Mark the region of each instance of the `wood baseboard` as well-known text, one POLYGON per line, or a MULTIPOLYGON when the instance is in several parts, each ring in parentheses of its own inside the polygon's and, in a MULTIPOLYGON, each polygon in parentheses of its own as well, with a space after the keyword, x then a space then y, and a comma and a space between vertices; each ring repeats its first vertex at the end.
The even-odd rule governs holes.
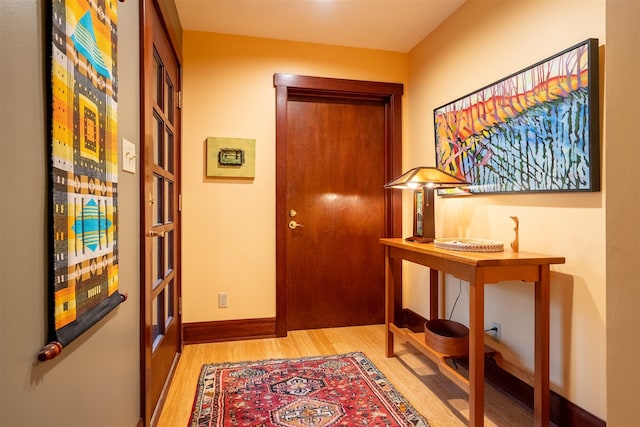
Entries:
POLYGON ((276 318, 262 318, 260 319, 250 319, 219 321, 201 322, 183 323, 183 341, 185 345, 192 344, 242 340, 261 338, 269 338, 276 337, 276 318))
MULTIPOLYGON (((550 419, 556 425, 570 427, 606 427, 606 422, 573 403, 552 390, 550 396, 550 419)), ((534 398, 533 387, 500 367, 494 363, 485 363, 485 378, 487 382, 531 408, 534 408, 534 398)), ((415 333, 424 331, 425 318, 408 309, 402 309, 403 327, 408 328, 415 333)), ((465 359, 458 359, 464 365, 465 359)))

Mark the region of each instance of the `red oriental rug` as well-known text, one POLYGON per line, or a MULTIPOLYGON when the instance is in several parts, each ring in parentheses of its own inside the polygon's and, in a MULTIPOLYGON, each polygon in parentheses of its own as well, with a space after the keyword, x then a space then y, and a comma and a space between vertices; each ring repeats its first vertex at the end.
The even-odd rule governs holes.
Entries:
POLYGON ((236 426, 271 427, 384 426, 405 426, 428 427, 428 423, 395 388, 364 354, 357 352, 342 355, 203 365, 189 423, 190 427, 217 427, 236 426))

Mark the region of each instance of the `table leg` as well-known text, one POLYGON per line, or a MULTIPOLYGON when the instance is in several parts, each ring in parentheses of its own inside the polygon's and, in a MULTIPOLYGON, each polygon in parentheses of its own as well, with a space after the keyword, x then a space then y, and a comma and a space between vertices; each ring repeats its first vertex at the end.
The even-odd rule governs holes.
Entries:
POLYGON ((475 427, 484 425, 484 283, 482 279, 481 274, 477 274, 474 280, 470 281, 470 300, 469 304, 470 308, 469 331, 470 329, 469 344, 469 425, 475 427))
POLYGON ((390 330, 389 325, 394 322, 395 314, 394 275, 392 261, 389 255, 389 247, 385 245, 385 345, 387 357, 392 357, 394 354, 394 338, 393 334, 390 330))
POLYGON ((429 306, 430 304, 429 312, 429 316, 430 320, 434 320, 438 319, 439 309, 439 271, 432 268, 430 268, 430 277, 429 281, 430 285, 429 306))
POLYGON ((550 415, 549 402, 550 387, 549 380, 549 365, 550 301, 550 272, 549 265, 540 265, 540 272, 539 281, 535 283, 535 358, 534 373, 535 377, 534 382, 534 426, 541 427, 548 427, 550 415))

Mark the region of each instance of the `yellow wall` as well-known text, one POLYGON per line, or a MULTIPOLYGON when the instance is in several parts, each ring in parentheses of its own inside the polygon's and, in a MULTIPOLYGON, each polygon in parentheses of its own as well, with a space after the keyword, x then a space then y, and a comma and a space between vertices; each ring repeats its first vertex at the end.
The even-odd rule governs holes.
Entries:
POLYGON ((607 166, 606 206, 607 210, 606 232, 607 236, 607 396, 607 423, 610 427, 637 425, 637 410, 640 406, 640 393, 636 392, 640 374, 640 334, 637 329, 640 324, 640 269, 637 264, 640 259, 640 223, 637 218, 640 207, 640 191, 637 184, 629 181, 638 169, 640 146, 637 141, 637 127, 640 116, 640 49, 637 44, 640 39, 640 3, 636 0, 608 0, 607 5, 607 18, 605 129, 607 144, 606 160, 607 166))
MULTIPOLYGON (((566 256, 566 264, 552 267, 551 314, 551 388, 593 414, 606 420, 606 343, 605 324, 606 302, 605 261, 605 191, 594 193, 576 193, 517 195, 486 195, 455 199, 437 199, 436 204, 436 234, 440 237, 470 237, 495 239, 509 244, 513 237, 513 223, 509 216, 518 216, 520 221, 520 250, 566 256)), ((605 4, 602 0, 564 1, 492 1, 468 0, 458 11, 410 52, 410 82, 408 150, 405 154, 405 169, 422 163, 431 165, 435 161, 433 130, 433 109, 522 69, 588 38, 598 38, 603 55, 605 44, 605 4)), ((485 322, 488 329, 494 320, 502 324, 502 341, 499 346, 510 361, 530 371, 533 367, 533 286, 522 283, 506 283, 486 287, 485 322)), ((405 304, 422 314, 428 313, 426 302, 419 296, 426 294, 426 269, 408 266, 405 281, 405 304)), ((448 277, 446 315, 450 314, 453 302, 462 286, 462 294, 452 317, 468 324, 468 285, 448 277)), ((405 216, 405 226, 411 221, 405 216)), ((409 205, 405 199, 406 214, 409 205)))
POLYGON ((187 31, 184 36, 183 167, 183 322, 275 317, 275 89, 273 85, 273 73, 288 73, 339 78, 406 83, 408 74, 408 55, 372 50, 346 48, 187 31), (204 161, 205 139, 210 136, 256 138, 256 176, 254 181, 238 181, 206 179, 204 161), (228 292, 229 308, 217 309, 217 292, 228 292))

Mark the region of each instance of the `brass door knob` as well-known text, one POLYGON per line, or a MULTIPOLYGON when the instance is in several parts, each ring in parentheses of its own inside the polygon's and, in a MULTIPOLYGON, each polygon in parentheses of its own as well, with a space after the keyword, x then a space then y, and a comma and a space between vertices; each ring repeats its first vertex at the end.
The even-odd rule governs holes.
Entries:
POLYGON ((288 224, 289 228, 293 230, 300 227, 300 228, 305 227, 301 224, 300 224, 293 220, 291 220, 288 224))

